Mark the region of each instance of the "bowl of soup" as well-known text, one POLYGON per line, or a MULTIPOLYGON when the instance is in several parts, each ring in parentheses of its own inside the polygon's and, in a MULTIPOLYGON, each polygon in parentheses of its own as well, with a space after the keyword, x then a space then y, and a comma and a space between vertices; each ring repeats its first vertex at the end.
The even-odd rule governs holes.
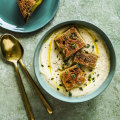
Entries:
POLYGON ((114 49, 110 40, 107 36, 101 29, 94 25, 90 23, 83 21, 73 20, 75 21, 67 21, 56 25, 47 31, 40 40, 36 48, 34 56, 34 68, 36 76, 40 84, 43 88, 46 91, 51 95, 56 98, 63 101, 68 102, 83 102, 91 99, 95 97, 104 91, 110 83, 114 75, 116 66, 116 58, 114 49))

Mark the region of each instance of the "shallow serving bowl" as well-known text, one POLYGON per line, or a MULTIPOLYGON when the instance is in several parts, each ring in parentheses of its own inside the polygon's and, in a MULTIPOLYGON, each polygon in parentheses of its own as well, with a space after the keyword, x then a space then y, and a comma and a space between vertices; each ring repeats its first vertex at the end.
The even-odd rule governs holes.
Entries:
POLYGON ((35 51, 34 58, 34 68, 36 76, 40 84, 49 94, 58 99, 66 102, 73 102, 71 103, 79 102, 83 102, 91 99, 95 97, 104 91, 110 83, 112 79, 115 72, 116 64, 116 59, 115 52, 110 40, 104 32, 100 29, 94 25, 90 23, 83 21, 73 20, 75 21, 68 21, 61 23, 57 25, 56 25, 46 32, 44 36, 42 37, 37 46, 35 51), (39 57, 41 48, 42 45, 47 36, 55 30, 61 27, 65 26, 68 25, 80 25, 88 28, 93 30, 94 31, 95 31, 102 37, 106 44, 109 50, 110 54, 110 71, 105 81, 94 91, 87 95, 78 97, 71 97, 65 96, 63 95, 51 88, 49 84, 45 81, 40 73, 39 57))

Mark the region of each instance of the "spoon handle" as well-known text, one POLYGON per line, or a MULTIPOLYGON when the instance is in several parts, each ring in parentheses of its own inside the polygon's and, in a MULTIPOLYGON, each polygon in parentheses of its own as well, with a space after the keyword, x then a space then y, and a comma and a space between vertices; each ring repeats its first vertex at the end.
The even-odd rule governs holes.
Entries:
POLYGON ((21 59, 19 61, 21 66, 22 66, 23 69, 27 76, 28 76, 29 80, 34 88, 36 92, 39 96, 41 99, 43 103, 46 108, 47 112, 50 114, 52 114, 52 109, 48 103, 45 99, 41 92, 40 91, 38 87, 34 81, 26 68, 21 59))
POLYGON ((31 120, 35 120, 31 109, 29 101, 27 96, 22 82, 21 77, 19 73, 18 67, 17 66, 17 62, 14 62, 14 65, 16 72, 19 84, 20 89, 23 97, 23 102, 24 100, 25 107, 27 111, 29 119, 31 120))

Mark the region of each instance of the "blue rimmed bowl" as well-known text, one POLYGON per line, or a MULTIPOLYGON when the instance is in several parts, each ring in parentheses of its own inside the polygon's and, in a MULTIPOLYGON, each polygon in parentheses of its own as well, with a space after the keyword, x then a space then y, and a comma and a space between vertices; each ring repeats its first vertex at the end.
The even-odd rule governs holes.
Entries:
POLYGON ((114 49, 112 44, 110 40, 107 36, 101 29, 94 25, 90 23, 83 21, 74 20, 72 21, 67 21, 56 25, 47 31, 44 35, 40 40, 36 48, 34 56, 34 68, 36 76, 40 84, 43 88, 46 91, 51 95, 56 98, 63 101, 68 102, 75 103, 79 102, 83 102, 91 99, 95 97, 104 91, 110 83, 114 75, 116 66, 116 58, 114 49), (80 25, 88 28, 94 30, 92 31, 96 31, 102 38, 105 42, 109 50, 110 54, 110 71, 106 79, 100 86, 100 87, 95 90, 89 94, 84 96, 76 97, 71 97, 65 96, 56 91, 50 87, 50 86, 44 79, 40 73, 39 62, 39 57, 41 48, 44 41, 47 37, 48 36, 55 30, 64 26, 66 26, 67 25, 80 25))

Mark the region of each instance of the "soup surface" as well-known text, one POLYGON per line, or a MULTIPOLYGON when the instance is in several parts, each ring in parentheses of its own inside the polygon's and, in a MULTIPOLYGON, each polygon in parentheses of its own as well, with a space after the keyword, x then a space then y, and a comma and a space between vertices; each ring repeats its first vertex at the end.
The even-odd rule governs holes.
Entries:
MULTIPOLYGON (((63 70, 64 61, 64 57, 63 55, 56 45, 54 40, 71 27, 69 26, 66 27, 58 29, 49 35, 44 42, 41 48, 40 55, 40 72, 42 75, 45 81, 55 90, 59 92, 64 95, 69 96, 74 96, 74 97, 87 95, 88 94, 92 92, 100 86, 104 81, 109 73, 110 67, 110 58, 108 49, 105 43, 100 36, 95 32, 87 28, 83 27, 78 27, 77 25, 77 29, 81 37, 85 43, 86 45, 85 47, 80 50, 86 52, 84 53, 91 53, 97 55, 98 57, 95 68, 93 69, 82 66, 82 70, 86 79, 86 82, 79 87, 75 88, 74 88, 68 92, 65 88, 62 82, 61 78, 61 74, 64 69, 66 69, 65 67, 63 70)), ((70 58, 69 61, 70 64, 72 58, 70 58)))

